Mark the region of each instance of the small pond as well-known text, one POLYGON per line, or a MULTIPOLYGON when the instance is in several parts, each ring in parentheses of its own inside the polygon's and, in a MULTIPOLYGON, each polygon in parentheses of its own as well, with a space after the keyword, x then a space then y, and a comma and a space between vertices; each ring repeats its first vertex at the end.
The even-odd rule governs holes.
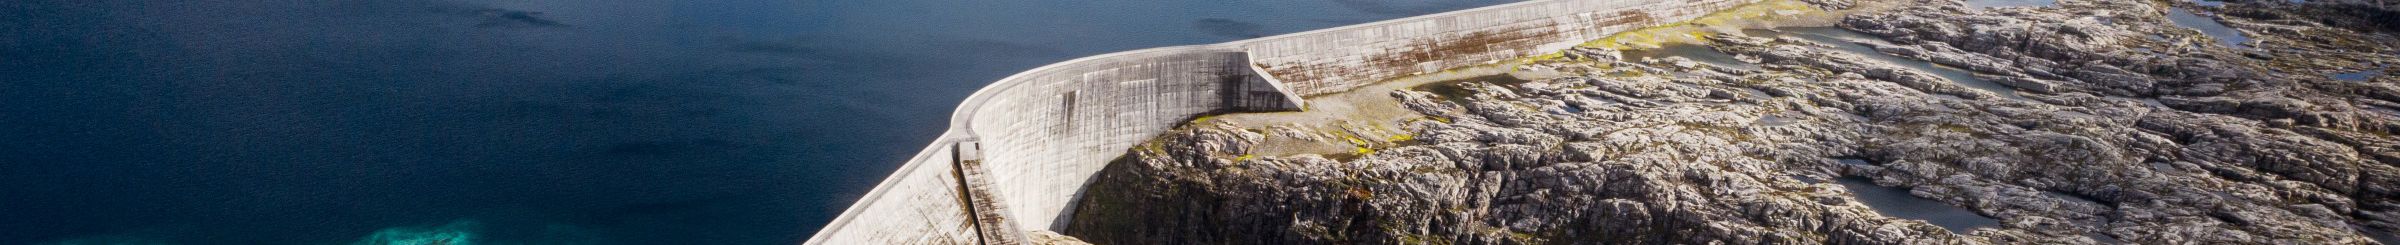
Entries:
POLYGON ((2227 46, 2239 48, 2249 48, 2244 44, 2250 40, 2237 30, 2225 25, 2210 17, 2200 16, 2180 8, 2171 8, 2167 16, 2171 22, 2180 26, 2197 30, 2227 46))
POLYGON ((2365 70, 2355 72, 2339 73, 2329 74, 2328 76, 2334 79, 2346 81, 2366 81, 2378 76, 2382 76, 2382 71, 2376 70, 2365 70))
POLYGON ((1841 177, 1837 182, 1855 193, 1857 198, 1880 214, 1892 217, 1923 220, 1956 233, 1963 233, 1973 228, 1999 226, 1999 221, 1981 215, 1964 208, 1950 205, 1938 201, 1912 196, 1907 188, 1879 186, 1864 177, 1841 177))

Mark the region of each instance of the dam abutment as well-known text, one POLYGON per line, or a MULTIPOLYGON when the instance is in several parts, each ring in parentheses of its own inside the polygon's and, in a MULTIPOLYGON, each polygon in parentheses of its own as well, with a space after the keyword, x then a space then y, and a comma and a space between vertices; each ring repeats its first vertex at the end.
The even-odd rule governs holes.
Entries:
POLYGON ((1336 92, 1394 77, 1428 73, 1559 51, 1608 34, 1687 20, 1752 1, 1748 0, 1548 0, 1515 3, 1224 43, 1144 49, 1080 58, 1040 67, 1004 78, 974 93, 954 111, 949 130, 808 240, 808 244, 1010 244, 1027 237, 1022 232, 1063 229, 1082 190, 1106 165, 1132 147, 1200 115, 1231 112, 1293 110, 1304 108, 1303 96, 1336 92))

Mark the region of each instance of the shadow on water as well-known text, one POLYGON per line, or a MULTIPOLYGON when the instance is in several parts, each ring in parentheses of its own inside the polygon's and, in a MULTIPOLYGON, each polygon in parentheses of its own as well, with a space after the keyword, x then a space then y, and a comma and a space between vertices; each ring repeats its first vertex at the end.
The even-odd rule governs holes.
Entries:
POLYGON ((1963 233, 1972 228, 1997 226, 1999 223, 1994 219, 1980 215, 1964 208, 1953 206, 1933 200, 1911 196, 1907 188, 1879 186, 1864 177, 1840 177, 1837 182, 1852 191, 1860 201, 1881 214, 1893 217, 1923 220, 1956 233, 1963 233))
POLYGON ((2243 48, 2249 48, 2244 44, 2250 39, 2242 35, 2239 31, 2229 27, 2211 18, 2197 15, 2180 8, 2171 8, 2167 16, 2170 21, 2176 25, 2197 30, 2204 34, 2217 40, 2222 44, 2230 47, 2243 48))
POLYGON ((1884 53, 1854 42, 1882 42, 1880 38, 1862 33, 1834 27, 1800 27, 1768 30, 1746 30, 1751 36, 1765 36, 1792 37, 1833 46, 1835 50, 1860 56, 1937 76, 1961 85, 1994 93, 2007 98, 2018 100, 2028 100, 2020 96, 2014 88, 1975 77, 1970 71, 1938 65, 1928 61, 1906 58, 1884 53))

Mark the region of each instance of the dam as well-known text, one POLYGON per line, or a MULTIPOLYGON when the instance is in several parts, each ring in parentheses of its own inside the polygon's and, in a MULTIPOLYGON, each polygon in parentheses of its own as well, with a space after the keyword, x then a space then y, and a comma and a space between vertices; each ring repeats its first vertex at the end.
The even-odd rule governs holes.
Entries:
POLYGON ((1537 0, 1222 43, 1145 49, 1078 58, 1028 70, 996 81, 974 93, 956 108, 946 131, 807 241, 811 244, 1022 244, 1029 231, 1061 229, 1072 220, 1074 203, 1096 174, 1131 147, 1198 116, 1229 112, 1302 110, 1307 96, 1338 92, 1386 79, 1555 52, 1618 32, 1685 21, 1757 0, 1537 0))

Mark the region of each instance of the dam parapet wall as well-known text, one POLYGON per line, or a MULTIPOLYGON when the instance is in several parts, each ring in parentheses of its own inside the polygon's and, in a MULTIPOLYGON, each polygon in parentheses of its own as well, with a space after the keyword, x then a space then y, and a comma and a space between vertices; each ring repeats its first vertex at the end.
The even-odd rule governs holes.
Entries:
POLYGON ((1169 48, 1070 63, 1021 75, 1022 83, 968 99, 976 108, 961 108, 964 128, 983 144, 984 166, 1020 226, 1028 230, 1046 230, 1065 220, 1074 199, 1095 174, 1127 149, 1200 115, 1222 112, 1288 110, 1298 109, 1296 98, 1276 89, 1249 67, 1247 54, 1237 49, 1204 46, 1169 48))
POLYGON ((1302 95, 1313 95, 1337 92, 1391 78, 1437 72, 1445 69, 1486 64, 1490 62, 1552 53, 1619 32, 1683 21, 1750 2, 1746 0, 1554 0, 1524 2, 1238 41, 1233 42, 1252 54, 1254 62, 1302 95))
POLYGON ((1548 0, 1523 2, 1223 43, 1143 49, 1085 57, 1040 67, 1004 78, 974 93, 953 112, 950 129, 811 238, 807 244, 921 244, 1010 243, 1031 230, 1057 230, 1071 220, 1074 204, 1097 173, 1132 147, 1201 115, 1232 112, 1294 110, 1305 108, 1304 96, 1338 92, 1381 80, 1554 52, 1618 32, 1687 20, 1755 0, 1548 0))

